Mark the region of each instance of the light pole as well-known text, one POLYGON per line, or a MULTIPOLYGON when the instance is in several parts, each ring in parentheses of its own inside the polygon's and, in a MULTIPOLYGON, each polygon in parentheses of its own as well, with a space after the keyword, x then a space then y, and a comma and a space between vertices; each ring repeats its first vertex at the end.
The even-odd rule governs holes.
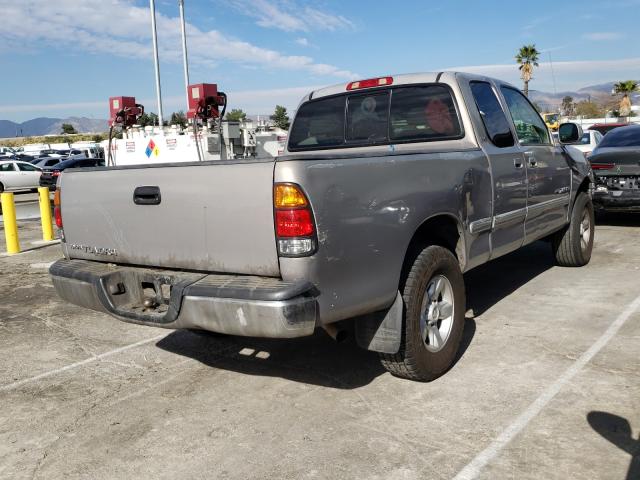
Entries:
POLYGON ((155 0, 150 0, 151 17, 153 52, 154 57, 155 73, 157 97, 158 111, 158 122, 161 129, 163 125, 163 117, 161 93, 160 74, 158 54, 157 37, 155 10, 155 0))
POLYGON ((186 30, 185 26, 184 5, 184 0, 178 0, 180 15, 181 26, 182 42, 183 59, 184 79, 185 83, 186 105, 187 111, 189 108, 189 97, 188 93, 189 77, 188 64, 187 49, 186 30))

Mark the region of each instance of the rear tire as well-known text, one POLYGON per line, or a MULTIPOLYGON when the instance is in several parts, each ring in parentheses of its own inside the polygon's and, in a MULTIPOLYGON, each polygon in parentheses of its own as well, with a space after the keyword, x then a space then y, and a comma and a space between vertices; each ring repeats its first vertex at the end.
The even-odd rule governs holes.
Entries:
POLYGON ((580 192, 577 197, 571 215, 571 219, 569 225, 554 235, 552 241, 552 248, 558 265, 569 267, 578 267, 586 265, 590 260, 593 247, 595 222, 594 209, 591 199, 586 193, 580 192))
POLYGON ((5 188, 3 184, 0 181, 0 193, 3 193, 4 192, 4 188, 5 188))
POLYGON ((465 292, 463 276, 456 258, 449 250, 439 246, 428 246, 422 250, 413 262, 401 287, 404 306, 402 335, 400 349, 397 354, 380 354, 382 365, 394 376, 417 381, 431 381, 445 373, 454 363, 463 333, 465 317, 465 292))

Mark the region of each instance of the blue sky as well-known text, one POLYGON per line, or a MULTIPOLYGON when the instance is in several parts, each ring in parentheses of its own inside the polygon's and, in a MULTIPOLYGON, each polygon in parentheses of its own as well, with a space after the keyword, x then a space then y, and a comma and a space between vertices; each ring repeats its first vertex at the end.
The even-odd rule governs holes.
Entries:
MULTIPOLYGON (((640 23, 640 0, 562 2, 554 1, 521 2, 490 0, 408 1, 258 0, 185 0, 189 46, 191 83, 217 83, 229 96, 229 108, 242 108, 250 114, 270 114, 277 103, 294 109, 304 92, 315 87, 380 75, 454 68, 491 75, 519 84, 519 75, 512 56, 521 45, 533 43, 544 53, 530 88, 549 92, 571 90, 603 82, 640 78, 640 56, 638 34, 640 23), (549 67, 550 57, 554 65, 555 85, 549 67)), ((151 111, 156 111, 148 0, 0 0, 0 61, 3 69, 0 87, 0 119, 20 121, 39 116, 64 117, 72 115, 106 118, 108 96, 133 95, 151 111)), ((185 107, 177 0, 156 0, 165 116, 185 107)))

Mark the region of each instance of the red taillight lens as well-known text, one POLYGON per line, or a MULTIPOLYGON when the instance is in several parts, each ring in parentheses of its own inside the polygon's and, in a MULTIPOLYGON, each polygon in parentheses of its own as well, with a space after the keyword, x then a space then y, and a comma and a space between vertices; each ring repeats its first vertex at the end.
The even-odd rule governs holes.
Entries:
POLYGON ((614 168, 615 164, 609 163, 592 163, 591 167, 592 167, 593 170, 609 170, 614 168))
POLYGON ((311 214, 307 208, 302 209, 284 210, 276 210, 276 232, 278 237, 303 237, 312 235, 314 232, 314 226, 311 214))
POLYGON ((63 226, 61 212, 61 210, 59 206, 55 206, 57 207, 54 207, 54 214, 56 226, 61 229, 63 226))
POLYGON ((61 172, 59 171, 53 171, 52 174, 52 176, 56 177, 60 175, 61 172))
POLYGON ((59 187, 54 194, 54 216, 56 225, 59 229, 63 227, 61 211, 61 193, 59 187))

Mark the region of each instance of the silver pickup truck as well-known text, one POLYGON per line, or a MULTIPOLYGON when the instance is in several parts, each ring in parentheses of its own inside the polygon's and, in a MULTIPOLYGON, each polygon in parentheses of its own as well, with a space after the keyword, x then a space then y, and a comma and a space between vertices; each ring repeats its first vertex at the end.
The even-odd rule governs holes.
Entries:
MULTIPOLYGON (((168 328, 202 329, 232 335, 280 338, 308 336, 321 326, 335 337, 347 319, 355 320, 355 339, 362 347, 379 352, 384 365, 393 375, 423 381, 434 379, 452 366, 461 338, 465 319, 465 292, 463 272, 540 239, 549 240, 558 265, 582 266, 590 261, 594 229, 590 171, 582 155, 575 156, 563 145, 555 145, 541 117, 520 90, 495 79, 452 72, 391 76, 352 82, 313 91, 303 98, 291 127, 286 154, 275 159, 202 162, 66 170, 60 177, 56 221, 60 227, 64 257, 49 269, 57 293, 68 302, 111 314, 122 321, 168 328)), ((581 137, 577 125, 564 124, 563 142, 575 142, 581 137)))

